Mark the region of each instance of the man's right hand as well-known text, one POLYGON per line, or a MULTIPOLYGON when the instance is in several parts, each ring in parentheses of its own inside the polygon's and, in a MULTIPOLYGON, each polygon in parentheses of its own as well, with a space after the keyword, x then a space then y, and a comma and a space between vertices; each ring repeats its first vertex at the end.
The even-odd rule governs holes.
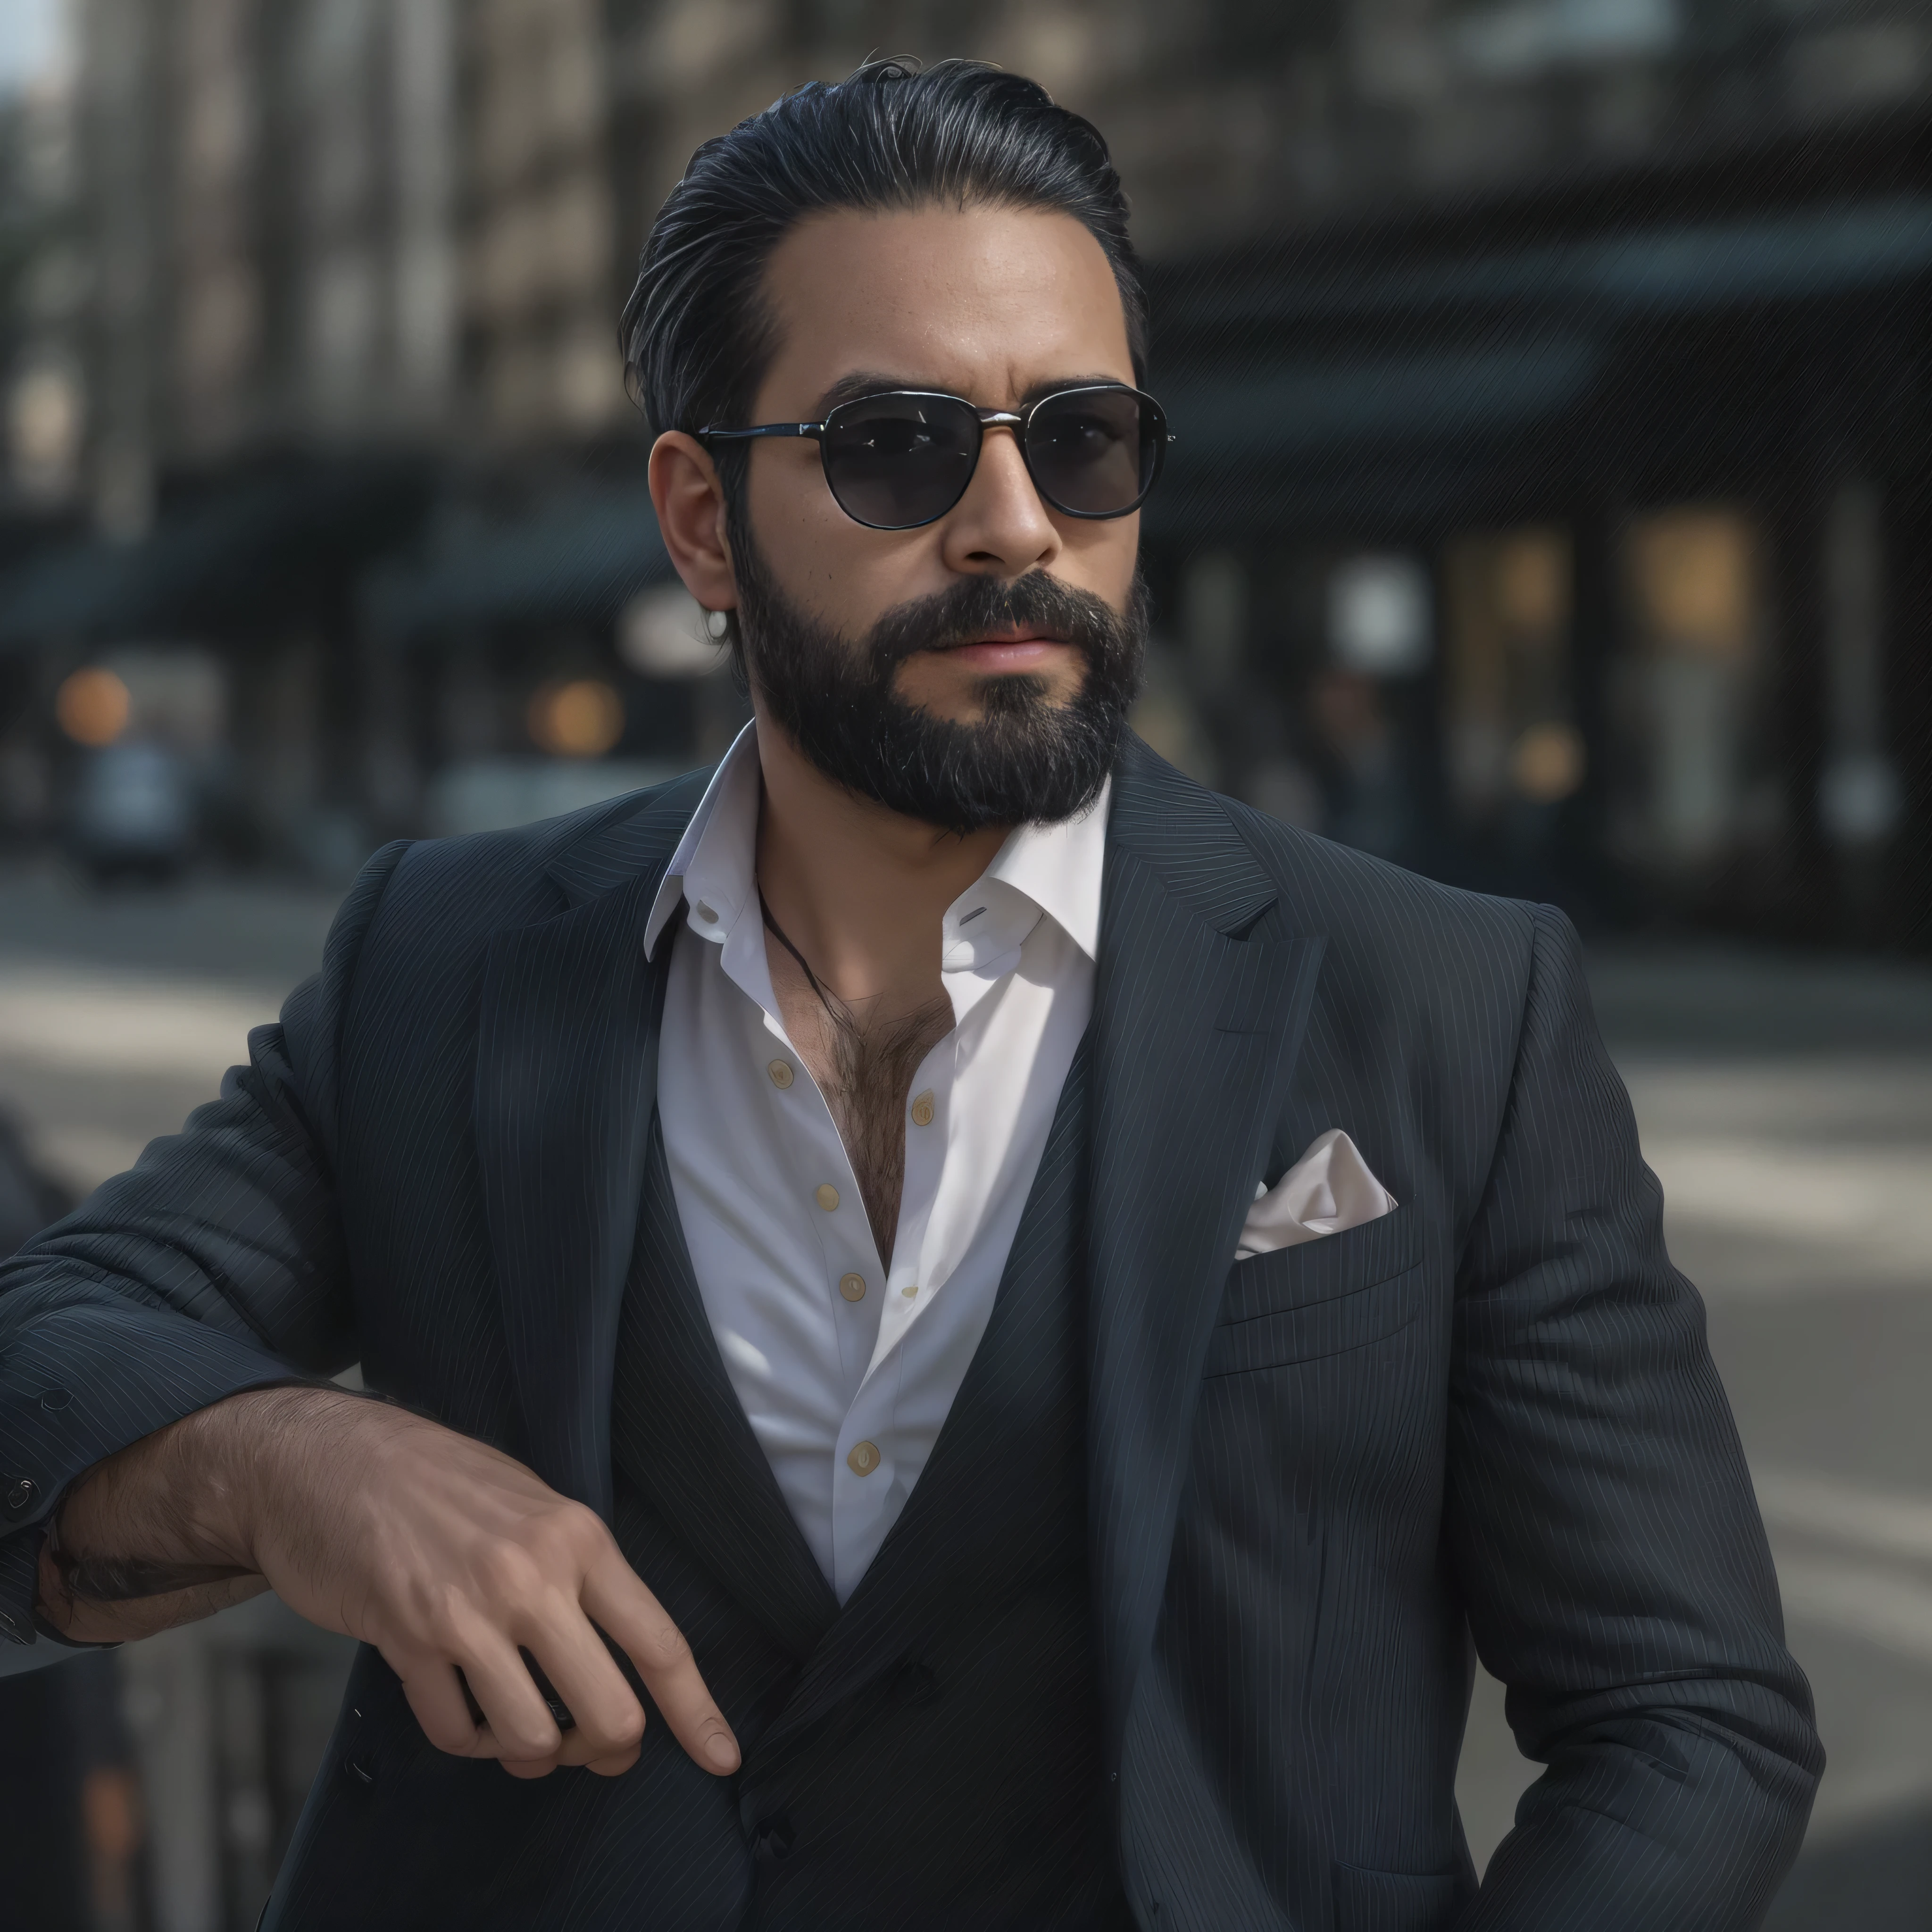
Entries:
POLYGON ((506 1455, 406 1412, 335 1390, 301 1388, 242 1394, 189 1417, 98 1465, 70 1490, 58 1514, 60 1558, 42 1555, 40 1609, 58 1630, 81 1641, 116 1641, 202 1615, 267 1586, 310 1621, 375 1645, 401 1680, 410 1706, 431 1743, 458 1756, 498 1758, 512 1774, 534 1778, 566 1764, 616 1775, 636 1762, 646 1714, 599 1633, 624 1651, 682 1747, 704 1771, 726 1775, 740 1762, 736 1742, 678 1628, 625 1561, 606 1526, 506 1455), (150 1578, 150 1594, 104 1600, 96 1580, 133 1570, 150 1578), (561 1732, 519 1652, 529 1651, 576 1722, 561 1732), (465 1680, 484 1720, 476 1723, 464 1696, 465 1680))

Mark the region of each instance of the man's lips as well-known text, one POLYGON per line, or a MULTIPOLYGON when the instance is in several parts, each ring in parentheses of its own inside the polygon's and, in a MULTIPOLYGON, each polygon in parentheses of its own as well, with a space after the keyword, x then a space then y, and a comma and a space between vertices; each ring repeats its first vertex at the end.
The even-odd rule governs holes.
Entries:
POLYGON ((1049 662, 1055 653, 1070 648, 1063 639, 1046 633, 1028 632, 973 640, 940 647, 940 654, 981 671, 1019 671, 1037 669, 1049 662))

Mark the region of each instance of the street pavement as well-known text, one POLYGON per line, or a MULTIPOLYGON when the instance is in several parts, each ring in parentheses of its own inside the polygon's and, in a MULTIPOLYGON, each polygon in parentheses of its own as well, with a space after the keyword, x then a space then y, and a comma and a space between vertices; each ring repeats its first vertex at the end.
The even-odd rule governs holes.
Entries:
MULTIPOLYGON (((1921 1932, 1932 1920, 1932 1409, 1923 1387, 1932 1358, 1932 971, 1919 964, 1689 946, 1600 950, 1591 964, 1600 1017, 1635 1105, 1647 1158, 1664 1180, 1672 1254, 1706 1296, 1713 1348, 1733 1404, 1778 1560, 1792 1648, 1812 1679, 1830 1763, 1803 1857, 1768 1922, 1775 1932, 1921 1932)), ((51 868, 0 872, 0 1094, 48 1166, 77 1191, 117 1170, 205 1099, 287 989, 318 964, 332 902, 289 886, 206 881, 176 891, 94 894, 51 868)), ((1538 1768, 1518 1756, 1503 1719, 1502 1689, 1484 1678, 1473 1708, 1458 1793, 1479 1864, 1508 1828, 1516 1799, 1538 1768)), ((168 1734, 207 1678, 206 1653, 182 1643, 144 1678, 129 1657, 133 1714, 151 1742, 168 1734)), ((214 1854, 161 1882, 161 1932, 208 1932, 219 1916, 214 1854)), ((152 1772, 184 1790, 194 1778, 172 1759, 152 1772)))

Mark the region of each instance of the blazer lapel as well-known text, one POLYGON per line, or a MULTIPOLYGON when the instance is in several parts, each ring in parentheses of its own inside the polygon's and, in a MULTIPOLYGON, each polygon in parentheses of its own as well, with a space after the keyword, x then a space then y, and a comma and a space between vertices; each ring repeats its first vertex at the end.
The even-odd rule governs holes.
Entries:
POLYGON ((1102 1686, 1110 1760, 1116 1762, 1139 1667, 1150 1647, 1167 1570, 1204 1357, 1245 1213, 1264 1166, 1305 1027, 1324 942, 1267 918, 1278 891, 1214 797, 1168 767, 1132 740, 1117 774, 1107 849, 1096 1010, 1089 1268, 1089 1519, 1102 1686))
POLYGON ((644 958, 642 933, 663 873, 703 788, 701 774, 668 788, 641 809, 568 848, 548 868, 570 905, 560 916, 498 934, 489 950, 482 990, 473 1115, 484 1204, 530 1465, 555 1490, 610 1515, 610 1397, 617 1318, 634 1234, 647 1126, 655 1100, 657 1037, 664 974, 644 958))

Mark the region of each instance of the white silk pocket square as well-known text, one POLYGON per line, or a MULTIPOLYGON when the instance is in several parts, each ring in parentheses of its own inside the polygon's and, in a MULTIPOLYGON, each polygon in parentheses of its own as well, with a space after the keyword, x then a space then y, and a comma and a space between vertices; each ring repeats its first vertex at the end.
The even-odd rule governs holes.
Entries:
POLYGON ((1238 1261, 1340 1232, 1387 1214, 1398 1204, 1372 1174, 1347 1133, 1336 1128, 1320 1135, 1272 1189, 1259 1187, 1240 1234, 1235 1258, 1238 1261))

